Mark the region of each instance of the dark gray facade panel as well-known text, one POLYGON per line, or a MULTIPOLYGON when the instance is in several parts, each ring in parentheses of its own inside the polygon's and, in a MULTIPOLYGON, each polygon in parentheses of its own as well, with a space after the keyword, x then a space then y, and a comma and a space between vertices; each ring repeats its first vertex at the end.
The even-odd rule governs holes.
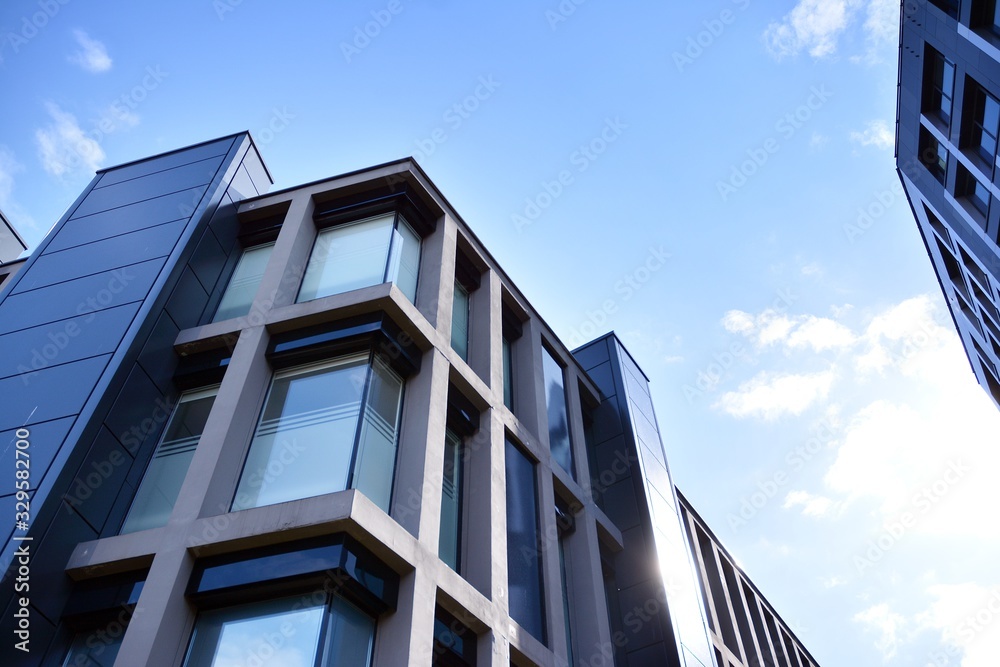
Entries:
POLYGON ((9 296, 0 304, 0 334, 6 333, 66 319, 85 313, 93 313, 144 299, 166 260, 160 258, 140 263, 23 293, 9 296))
POLYGON ((212 292, 229 257, 229 253, 223 248, 210 228, 206 228, 189 263, 190 267, 204 289, 208 292, 212 292))
POLYGON ((27 274, 23 276, 14 292, 15 294, 42 287, 120 268, 128 264, 167 256, 175 245, 180 233, 185 228, 186 220, 172 222, 62 251, 45 254, 38 258, 27 274))
POLYGON ((95 189, 80 206, 73 217, 82 217, 132 204, 139 201, 161 197, 165 194, 180 192, 208 185, 213 179, 226 156, 220 156, 166 170, 106 187, 95 189))
POLYGON ((254 184, 245 167, 241 164, 229 188, 228 192, 235 201, 254 197, 259 194, 254 184))
POLYGON ((106 428, 102 428, 95 439, 82 465, 64 497, 64 502, 72 506, 97 534, 101 533, 112 507, 116 500, 133 462, 132 456, 106 428))
POLYGON ((120 182, 145 176, 161 171, 196 162, 213 157, 227 155, 233 144, 235 137, 228 137, 223 139, 206 143, 152 158, 112 168, 103 173, 95 188, 103 188, 120 182))
POLYGON ((103 423, 114 434, 130 453, 134 453, 138 450, 153 446, 158 438, 173 406, 141 367, 134 366, 103 423))
POLYGON ((134 303, 32 328, 0 336, 0 380, 18 374, 26 388, 30 385, 36 373, 45 368, 113 352, 132 321, 139 306, 134 303))
MULTIPOLYGON (((47 422, 34 424, 31 428, 31 437, 29 442, 34 441, 40 443, 62 443, 69 431, 74 421, 73 416, 47 422)), ((38 447, 30 452, 31 469, 30 488, 34 490, 47 471, 55 455, 56 447, 38 447)), ((18 429, 14 428, 0 433, 0 465, 4 470, 15 471, 15 453, 16 433, 18 429)), ((12 473, 0 483, 0 495, 12 494, 16 490, 14 484, 15 480, 12 473)))
MULTIPOLYGON (((99 376, 106 367, 111 354, 92 358, 41 370, 32 378, 32 382, 26 387, 23 380, 17 377, 0 380, 0 396, 4 396, 5 409, 0 415, 0 431, 4 431, 77 414, 93 389, 92 378, 99 376)), ((38 443, 42 446, 50 446, 52 443, 38 443)))
POLYGON ((177 357, 173 349, 173 344, 180 330, 167 313, 163 312, 158 318, 138 357, 138 363, 154 381, 162 392, 168 393, 174 388, 171 380, 177 365, 177 357))
POLYGON ((182 329, 190 328, 198 325, 208 302, 208 294, 202 286, 193 272, 189 267, 185 267, 178 283, 166 305, 166 311, 177 325, 182 329))
POLYGON ((66 222, 49 244, 45 252, 53 252, 164 224, 170 222, 186 218, 182 207, 188 206, 195 190, 191 190, 167 195, 124 206, 84 217, 76 217, 66 222))
POLYGON ((242 163, 252 181, 253 181, 255 188, 260 194, 266 193, 274 183, 264 164, 261 155, 255 150, 249 150, 242 163))

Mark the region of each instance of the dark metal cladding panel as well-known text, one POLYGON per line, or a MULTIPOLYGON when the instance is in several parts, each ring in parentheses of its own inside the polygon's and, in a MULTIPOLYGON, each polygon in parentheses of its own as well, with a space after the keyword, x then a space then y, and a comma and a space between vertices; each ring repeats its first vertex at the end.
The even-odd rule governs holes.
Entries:
POLYGON ((210 142, 164 155, 152 160, 144 160, 111 169, 103 173, 95 189, 104 187, 127 180, 136 178, 216 156, 225 156, 233 145, 234 138, 230 137, 224 139, 210 142))
POLYGON ((206 186, 213 180, 225 156, 219 156, 166 170, 103 188, 95 189, 74 213, 74 217, 82 217, 168 194, 206 186))

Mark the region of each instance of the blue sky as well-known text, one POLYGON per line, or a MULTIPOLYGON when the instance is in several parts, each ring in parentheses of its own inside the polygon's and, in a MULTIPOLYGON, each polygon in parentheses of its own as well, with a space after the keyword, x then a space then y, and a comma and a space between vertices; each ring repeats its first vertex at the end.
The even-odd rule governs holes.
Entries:
POLYGON ((1000 576, 995 567, 1000 531, 992 518, 1000 415, 973 379, 895 173, 893 162, 898 4, 892 0, 710 0, 696 3, 588 0, 490 3, 406 0, 343 3, 212 0, 140 3, 11 0, 0 7, 0 83, 6 93, 0 126, 0 206, 33 246, 69 206, 97 169, 249 128, 281 188, 413 154, 557 333, 572 346, 614 328, 649 376, 675 480, 822 665, 993 665, 1000 644, 1000 576))

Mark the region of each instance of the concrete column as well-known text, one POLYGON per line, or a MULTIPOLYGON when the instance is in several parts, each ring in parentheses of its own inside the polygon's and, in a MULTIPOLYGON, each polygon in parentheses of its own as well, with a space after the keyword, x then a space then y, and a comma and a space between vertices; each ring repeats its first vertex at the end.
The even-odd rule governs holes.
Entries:
MULTIPOLYGON (((495 599, 495 587, 497 575, 496 560, 498 549, 506 550, 505 536, 501 546, 497 546, 498 532, 505 530, 497 526, 498 512, 496 508, 504 507, 504 495, 496 495, 504 489, 504 465, 503 458, 504 434, 503 427, 495 411, 491 409, 481 415, 479 431, 464 442, 466 483, 464 498, 463 535, 464 550, 462 572, 465 578, 484 596, 495 599)), ((499 584, 506 590, 505 570, 499 584)))
POLYGON ((530 432, 541 440, 541 434, 545 432, 545 448, 547 452, 547 420, 542 367, 542 358, 540 326, 533 318, 523 324, 521 338, 516 341, 513 352, 513 359, 516 369, 514 381, 516 415, 521 424, 530 432))
POLYGON ((456 222, 447 215, 438 221, 437 229, 421 242, 421 257, 415 306, 433 326, 447 336, 446 343, 450 340, 451 303, 452 286, 455 273, 455 245, 457 230, 456 222))
POLYGON ((547 645, 556 656, 566 661, 566 649, 565 618, 562 593, 560 564, 558 548, 559 544, 559 536, 555 513, 555 497, 553 480, 551 470, 539 464, 536 468, 539 496, 539 542, 542 576, 542 586, 547 634, 547 645))
MULTIPOLYGON (((493 272, 488 271, 482 275, 480 287, 470 295, 469 348, 469 365, 491 389, 496 389, 493 379, 493 358, 500 345, 499 338, 494 342, 493 329, 500 326, 499 294, 499 283, 493 281, 493 272)), ((502 394, 499 402, 502 403, 502 394)))
POLYGON ((401 576, 397 608, 394 613, 385 615, 378 620, 373 667, 399 667, 405 665, 412 667, 428 667, 433 653, 433 630, 436 589, 435 583, 422 568, 401 576))
POLYGON ((587 455, 583 422, 583 417, 579 387, 579 373, 571 363, 566 369, 564 373, 565 390, 567 406, 567 414, 573 458, 574 471, 571 471, 576 481, 588 480, 590 476, 590 470, 587 455))
POLYGON ((195 619, 195 612, 188 603, 184 595, 193 567, 193 560, 187 553, 182 539, 164 541, 154 559, 115 663, 116 667, 131 667, 135 665, 143 665, 149 667, 176 667, 183 658, 195 619))
POLYGON ((477 557, 484 561, 490 561, 492 586, 489 597, 493 600, 500 618, 509 616, 509 600, 507 596, 508 583, 506 499, 505 443, 505 432, 503 424, 495 411, 491 411, 488 425, 483 428, 489 428, 490 438, 489 448, 491 476, 489 487, 494 500, 489 515, 492 519, 489 523, 491 529, 492 553, 487 553, 471 544, 469 552, 477 555, 470 557, 469 561, 475 561, 477 557))
POLYGON ((404 392, 404 406, 391 513, 392 517, 421 542, 429 552, 436 554, 438 547, 443 468, 443 457, 446 425, 449 366, 447 359, 440 351, 434 349, 424 355, 420 372, 407 380, 404 392))
POLYGON ((270 308, 294 304, 317 234, 313 220, 314 205, 311 197, 302 194, 292 200, 274 247, 266 270, 258 290, 251 312, 259 309, 266 313, 270 308))
POLYGON ((596 520, 590 510, 586 509, 576 516, 576 528, 574 533, 566 538, 567 575, 569 580, 571 628, 576 665, 594 665, 610 663, 614 651, 605 594, 600 551, 600 546, 596 520), (604 656, 604 662, 598 656, 604 656))
POLYGON ((200 517, 224 514, 229 511, 244 456, 252 436, 263 397, 271 372, 264 355, 268 339, 266 332, 261 326, 242 331, 204 431, 197 447, 188 472, 171 516, 171 522, 187 524, 200 517))

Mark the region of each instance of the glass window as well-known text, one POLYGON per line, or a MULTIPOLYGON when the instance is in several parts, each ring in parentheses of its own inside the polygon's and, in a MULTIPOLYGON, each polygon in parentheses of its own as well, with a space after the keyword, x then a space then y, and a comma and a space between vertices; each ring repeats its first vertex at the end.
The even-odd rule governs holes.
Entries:
POLYGON ((575 522, 573 516, 567 511, 557 506, 556 511, 557 524, 559 533, 558 546, 560 565, 561 587, 566 641, 567 661, 567 667, 574 667, 574 658, 572 634, 571 613, 572 607, 570 599, 570 582, 567 570, 567 562, 568 538, 575 528, 575 522))
POLYGON ((170 418, 161 440, 155 450, 141 482, 121 531, 125 534, 162 526, 166 524, 172 511, 203 431, 218 390, 218 386, 182 394, 170 418))
POLYGON ((950 17, 957 19, 958 17, 960 5, 960 0, 930 0, 932 4, 940 9, 950 17))
POLYGON ((325 229, 319 232, 299 292, 298 303, 390 281, 394 283, 411 301, 415 300, 420 248, 420 238, 400 215, 389 213, 325 229))
POLYGON ((453 569, 459 571, 461 556, 461 537, 463 478, 463 452, 461 440, 453 431, 447 428, 445 442, 440 531, 439 536, 439 557, 453 569))
POLYGON ((212 321, 216 322, 247 315, 264 273, 268 260, 275 243, 269 243, 249 248, 244 250, 236 267, 212 321))
POLYGON ((463 360, 468 361, 469 343, 469 314, 470 296, 468 290, 457 280, 454 285, 454 294, 452 315, 451 346, 460 356, 463 360))
POLYGON ((513 410, 513 375, 512 342, 506 337, 502 337, 502 344, 503 384, 503 400, 504 404, 508 409, 513 410))
POLYGON ((205 612, 199 615, 189 647, 184 667, 229 667, 233 665, 257 665, 261 667, 313 667, 318 664, 342 667, 366 667, 370 666, 375 622, 372 618, 342 598, 333 596, 327 604, 305 606, 300 596, 248 604, 205 612))
POLYGON ((549 351, 543 346, 542 350, 543 364, 543 372, 547 410, 549 439, 550 449, 554 460, 565 470, 573 475, 573 459, 569 431, 566 398, 562 368, 549 351))
POLYGON ((948 160, 948 151, 944 144, 940 143, 925 127, 921 127, 919 137, 920 147, 919 158, 921 162, 938 182, 944 184, 946 176, 948 160))
POLYGON ((120 650, 124 635, 124 627, 119 624, 117 626, 120 631, 114 634, 106 630, 101 632, 89 631, 80 632, 75 636, 65 659, 61 667, 112 667, 120 650))
POLYGON ((475 667, 477 662, 476 657, 476 634, 453 616, 442 609, 438 607, 435 612, 433 652, 431 667, 475 667))
POLYGON ((388 510, 394 467, 403 381, 381 358, 365 353, 281 371, 275 373, 241 477, 233 507, 238 510, 295 500, 351 488, 359 489, 384 510, 388 510))
POLYGON ((995 160, 997 148, 997 134, 1000 123, 1000 102, 981 88, 977 87, 974 93, 974 100, 972 126, 972 143, 979 155, 990 164, 991 168, 995 160))
POLYGON ((925 82, 926 80, 924 111, 938 117, 947 124, 950 122, 953 106, 955 65, 932 47, 926 46, 926 59, 925 82))
POLYGON ((535 464, 515 445, 508 440, 505 448, 508 589, 510 616, 540 641, 545 642, 544 606, 539 536, 539 519, 537 490, 535 476, 535 464))
POLYGON ((990 194, 986 185, 982 183, 979 179, 963 166, 959 165, 956 183, 956 197, 962 197, 980 213, 984 216, 988 216, 988 211, 990 199, 990 194))

